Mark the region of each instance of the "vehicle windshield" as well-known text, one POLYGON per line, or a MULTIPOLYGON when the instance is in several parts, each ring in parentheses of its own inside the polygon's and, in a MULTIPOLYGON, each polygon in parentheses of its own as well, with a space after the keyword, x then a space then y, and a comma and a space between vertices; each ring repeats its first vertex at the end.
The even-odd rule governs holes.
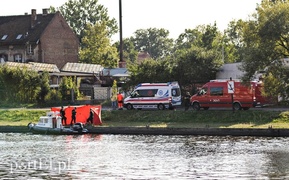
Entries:
POLYGON ((131 97, 138 97, 139 95, 138 91, 134 91, 131 93, 131 97))
POLYGON ((202 87, 204 88, 200 88, 197 94, 199 95, 197 96, 201 96, 207 93, 207 87, 202 87))
POLYGON ((177 97, 181 95, 181 92, 179 88, 173 88, 171 92, 172 92, 172 96, 177 97))

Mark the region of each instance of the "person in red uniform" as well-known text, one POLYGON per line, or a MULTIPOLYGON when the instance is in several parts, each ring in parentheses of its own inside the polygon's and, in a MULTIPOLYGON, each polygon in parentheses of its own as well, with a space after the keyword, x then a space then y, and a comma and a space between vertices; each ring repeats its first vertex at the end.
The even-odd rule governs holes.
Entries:
POLYGON ((121 110, 123 109, 123 95, 119 92, 118 91, 117 97, 118 105, 118 109, 121 110))

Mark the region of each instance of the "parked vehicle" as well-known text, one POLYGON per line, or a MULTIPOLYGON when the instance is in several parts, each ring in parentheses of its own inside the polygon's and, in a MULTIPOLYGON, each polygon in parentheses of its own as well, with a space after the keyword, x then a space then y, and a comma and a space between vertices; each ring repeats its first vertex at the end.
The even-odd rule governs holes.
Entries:
POLYGON ((227 80, 212 80, 205 84, 196 94, 192 96, 190 101, 193 109, 198 110, 202 108, 206 110, 212 107, 230 107, 235 109, 233 110, 247 110, 252 107, 259 106, 263 106, 268 101, 261 94, 262 84, 256 81, 251 81, 249 86, 243 85, 240 80, 229 81, 227 80))
POLYGON ((160 110, 168 109, 172 109, 177 106, 181 106, 181 91, 178 82, 170 82, 166 83, 142 83, 136 86, 134 90, 130 95, 130 96, 124 99, 124 107, 128 109, 128 110, 135 109, 154 109, 156 108, 160 110))

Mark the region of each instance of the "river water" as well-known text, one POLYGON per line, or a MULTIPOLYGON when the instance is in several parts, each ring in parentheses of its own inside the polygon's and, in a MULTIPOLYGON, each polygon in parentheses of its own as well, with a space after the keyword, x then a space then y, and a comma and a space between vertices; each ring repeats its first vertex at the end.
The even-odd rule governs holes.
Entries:
POLYGON ((67 136, 20 134, 15 133, 0 133, 0 178, 3 179, 207 179, 289 179, 289 138, 238 137, 186 136, 165 136, 131 135, 89 135, 67 136))

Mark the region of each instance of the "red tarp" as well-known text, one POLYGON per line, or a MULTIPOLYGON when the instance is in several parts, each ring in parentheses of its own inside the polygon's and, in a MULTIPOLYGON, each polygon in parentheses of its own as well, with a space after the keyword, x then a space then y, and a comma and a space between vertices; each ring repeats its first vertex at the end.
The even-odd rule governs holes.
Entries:
MULTIPOLYGON (((66 122, 68 126, 71 122, 72 116, 72 110, 76 107, 76 122, 80 122, 84 124, 87 123, 87 119, 89 118, 90 113, 90 109, 92 109, 94 113, 93 120, 93 125, 100 125, 102 124, 101 115, 101 105, 86 105, 82 106, 73 106, 64 107, 65 115, 67 119, 66 122)), ((52 111, 56 112, 60 112, 61 107, 52 107, 51 110, 52 111)))

